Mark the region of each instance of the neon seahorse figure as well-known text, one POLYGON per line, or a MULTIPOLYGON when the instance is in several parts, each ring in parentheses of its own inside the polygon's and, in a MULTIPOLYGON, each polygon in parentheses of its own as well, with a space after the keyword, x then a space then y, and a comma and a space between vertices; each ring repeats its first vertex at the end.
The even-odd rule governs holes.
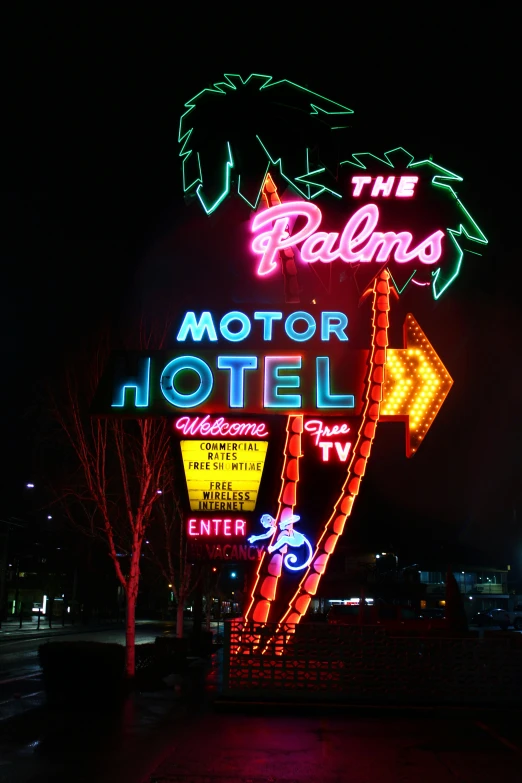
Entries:
MULTIPOLYGON (((294 566, 298 559, 297 555, 293 553, 288 553, 284 559, 284 563, 287 568, 292 571, 297 571, 306 568, 311 562, 313 550, 311 545, 307 538, 302 534, 292 529, 288 532, 287 528, 291 526, 300 520, 300 516, 296 515, 292 515, 279 521, 280 532, 274 544, 268 546, 267 550, 269 554, 280 549, 285 546, 289 546, 295 548, 305 545, 308 550, 306 561, 298 566, 294 566)), ((263 527, 267 528, 267 532, 249 537, 249 543, 253 543, 260 540, 267 539, 272 537, 277 527, 277 522, 270 514, 263 514, 260 521, 263 527)))

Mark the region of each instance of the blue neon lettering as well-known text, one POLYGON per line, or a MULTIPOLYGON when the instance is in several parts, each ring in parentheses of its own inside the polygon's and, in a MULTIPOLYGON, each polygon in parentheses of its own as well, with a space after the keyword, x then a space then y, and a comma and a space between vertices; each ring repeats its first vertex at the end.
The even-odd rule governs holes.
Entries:
POLYGON ((150 357, 142 357, 137 360, 137 371, 135 376, 127 376, 124 380, 121 376, 123 375, 121 362, 117 366, 115 372, 115 378, 113 396, 111 407, 125 407, 126 389, 134 389, 134 407, 148 407, 149 403, 150 369, 150 357))
POLYGON ((191 356, 181 356, 168 363, 161 374, 160 383, 161 391, 168 402, 173 405, 180 408, 192 408, 202 404, 209 396, 213 388, 213 377, 212 372, 208 365, 202 360, 197 357, 191 356), (199 377, 199 386, 197 390, 188 394, 181 393, 175 387, 175 375, 186 370, 194 371, 199 377))
POLYGON ((223 337, 232 342, 237 342, 246 338, 249 334, 251 330, 251 324, 249 318, 244 314, 238 311, 233 311, 223 316, 220 322, 220 330, 223 337), (236 320, 239 321, 241 325, 241 329, 237 332, 231 332, 229 328, 229 323, 236 320))
POLYGON ((256 311, 254 314, 254 320, 263 320, 263 338, 266 342, 272 340, 273 320, 282 320, 283 313, 278 311, 256 311))
POLYGON ((330 339, 330 334, 335 334, 340 341, 348 341, 348 337, 344 331, 348 325, 348 317, 342 312, 333 311, 331 312, 321 312, 321 340, 326 341, 330 339))
POLYGON ((279 394, 279 389, 290 388, 299 388, 301 378, 297 375, 289 375, 283 376, 279 375, 279 370, 294 369, 300 369, 302 362, 302 356, 279 357, 265 357, 264 390, 264 408, 290 408, 297 409, 301 408, 301 395, 297 394, 279 394))
POLYGON ((285 323, 285 329, 287 336, 293 340, 301 342, 310 339, 314 334, 316 330, 316 323, 314 318, 310 314, 303 311, 298 311, 289 315, 285 323), (303 320, 308 324, 307 329, 303 332, 295 332, 294 325, 297 320, 303 320))
POLYGON ((210 312, 206 311, 202 313, 198 323, 195 313, 189 310, 185 315, 181 326, 177 336, 177 341, 185 341, 190 332, 193 341, 201 341, 207 331, 209 341, 217 341, 217 336, 215 327, 210 312))
POLYGON ((354 395, 336 395, 331 393, 330 384, 330 360, 328 356, 316 357, 316 390, 317 408, 321 409, 330 408, 355 408, 354 395))
POLYGON ((233 357, 229 356, 218 356, 217 361, 218 369, 230 370, 229 399, 229 404, 231 408, 241 408, 245 407, 245 400, 244 377, 245 370, 253 369, 257 369, 258 363, 257 357, 253 356, 237 356, 233 357))

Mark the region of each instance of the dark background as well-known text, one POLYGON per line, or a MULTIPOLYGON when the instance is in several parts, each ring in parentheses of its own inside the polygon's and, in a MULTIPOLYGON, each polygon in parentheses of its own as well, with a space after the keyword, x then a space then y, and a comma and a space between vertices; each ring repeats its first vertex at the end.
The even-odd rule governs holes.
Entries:
POLYGON ((352 521, 353 547, 395 550, 405 558, 463 552, 503 565, 522 566, 521 428, 519 190, 516 49, 510 31, 515 21, 498 13, 483 20, 443 16, 437 6, 423 8, 423 16, 380 16, 378 8, 364 21, 330 7, 287 11, 257 7, 242 9, 240 17, 224 13, 154 17, 135 13, 66 16, 32 11, 5 18, 2 77, 2 282, 1 287, 3 514, 15 512, 22 485, 44 474, 41 443, 48 436, 44 401, 72 357, 81 357, 86 340, 107 322, 120 330, 137 317, 144 302, 171 300, 173 313, 184 306, 188 284, 169 238, 188 213, 182 198, 177 133, 184 102, 226 72, 260 72, 295 81, 353 108, 352 151, 382 152, 401 144, 417 158, 428 157, 465 177, 459 195, 490 241, 482 257, 469 256, 459 278, 439 302, 412 296, 407 302, 455 380, 453 388, 418 454, 410 461, 405 458, 403 424, 382 424, 352 521))

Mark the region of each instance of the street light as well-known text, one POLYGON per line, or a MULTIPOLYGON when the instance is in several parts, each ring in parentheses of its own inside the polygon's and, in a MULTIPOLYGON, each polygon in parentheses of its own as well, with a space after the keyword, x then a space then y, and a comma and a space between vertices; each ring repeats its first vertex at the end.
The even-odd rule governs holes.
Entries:
POLYGON ((26 488, 32 489, 36 487, 35 486, 34 483, 27 483, 26 486, 26 488))

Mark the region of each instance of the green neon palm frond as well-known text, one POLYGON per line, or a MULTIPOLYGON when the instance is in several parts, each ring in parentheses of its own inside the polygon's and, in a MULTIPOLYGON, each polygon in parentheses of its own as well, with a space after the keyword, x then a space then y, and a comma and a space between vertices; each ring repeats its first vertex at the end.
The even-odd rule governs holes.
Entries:
MULTIPOLYGON (((413 159, 413 156, 401 147, 385 152, 382 158, 370 153, 356 153, 352 155, 352 159, 341 161, 340 168, 352 167, 358 169, 379 169, 382 173, 383 167, 390 168, 406 168, 413 159)), ((325 168, 321 167, 307 175, 299 177, 299 181, 304 182, 315 188, 316 192, 309 197, 314 198, 324 192, 328 192, 340 198, 342 197, 339 181, 325 168)))
POLYGON ((434 298, 438 299, 456 279, 460 271, 465 252, 480 255, 479 247, 487 244, 488 240, 458 197, 452 184, 462 182, 462 177, 442 167, 430 160, 424 160, 410 163, 409 168, 416 170, 431 178, 431 182, 434 188, 441 189, 453 203, 456 219, 456 225, 447 228, 448 240, 453 244, 453 251, 450 255, 450 262, 446 264, 444 268, 438 267, 433 273, 432 289, 434 298), (479 243, 477 248, 472 250, 466 245, 470 243, 479 243))
POLYGON ((382 158, 370 153, 353 153, 350 160, 341 161, 340 167, 349 166, 365 170, 375 168, 382 169, 383 165, 390 168, 407 168, 415 158, 401 146, 384 153, 382 158))
MULTIPOLYGON (((371 153, 353 153, 351 159, 340 162, 341 169, 377 170, 382 174, 386 173, 384 167, 391 169, 406 170, 414 170, 424 180, 431 183, 432 187, 442 192, 447 198, 449 210, 454 216, 454 221, 446 227, 447 242, 449 244, 444 255, 445 261, 444 266, 438 266, 432 273, 431 288, 434 298, 438 299, 458 276, 465 253, 480 255, 480 247, 487 244, 487 239, 458 197, 453 186, 462 181, 462 177, 437 164, 430 160, 415 161, 413 156, 401 146, 385 153, 381 158, 371 153)), ((402 286, 396 285, 398 292, 402 293, 415 278, 415 271, 402 286)))
MULTIPOLYGON (((265 74, 252 74, 246 78, 239 75, 227 73, 222 80, 199 92, 185 104, 185 110, 180 119, 178 138, 182 168, 183 192, 196 195, 207 214, 212 213, 230 192, 235 191, 253 208, 257 207, 268 168, 272 166, 278 169, 282 177, 306 199, 315 198, 326 190, 335 192, 332 176, 328 186, 309 178, 320 170, 328 177, 328 166, 320 161, 321 141, 327 139, 332 130, 347 127, 351 109, 288 80, 276 80, 265 74)), ((328 144, 324 144, 325 152, 327 158, 328 144)))

